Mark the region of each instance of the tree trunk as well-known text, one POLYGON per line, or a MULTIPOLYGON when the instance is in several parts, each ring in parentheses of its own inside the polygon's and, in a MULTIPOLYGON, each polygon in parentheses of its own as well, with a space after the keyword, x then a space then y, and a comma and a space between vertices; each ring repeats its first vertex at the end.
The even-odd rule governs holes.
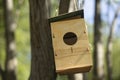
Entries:
POLYGON ((14 19, 13 8, 13 0, 3 0, 4 8, 5 19, 4 17, 5 21, 5 30, 6 44, 6 54, 5 69, 5 80, 17 80, 16 73, 17 60, 16 59, 16 53, 15 49, 16 51, 15 40, 15 34, 14 33, 16 28, 16 24, 14 19))
POLYGON ((119 7, 115 14, 114 18, 110 27, 110 32, 108 38, 106 49, 106 56, 105 60, 106 60, 107 74, 107 79, 109 80, 113 80, 112 77, 112 63, 111 59, 112 45, 113 36, 116 20, 117 22, 117 18, 120 11, 120 7, 119 7))
POLYGON ((48 15, 46 0, 29 0, 30 6, 30 25, 31 41, 31 54, 32 58, 31 63, 31 69, 30 80, 55 80, 56 76, 55 69, 53 53, 52 43, 51 32, 48 20, 48 15))
POLYGON ((76 73, 78 74, 72 74, 68 75, 68 80, 83 80, 83 75, 80 73, 76 73))
POLYGON ((83 73, 83 80, 88 80, 87 73, 83 73))
POLYGON ((76 11, 78 7, 76 1, 77 0, 70 0, 69 12, 71 12, 76 11))
POLYGON ((61 14, 68 13, 69 10, 70 0, 60 0, 59 9, 59 16, 61 14))
POLYGON ((48 4, 46 4, 48 13, 50 18, 51 16, 51 0, 47 0, 47 2, 46 3, 48 4))
POLYGON ((1 66, 0 64, 0 76, 2 80, 5 80, 5 76, 4 71, 1 66))
POLYGON ((100 5, 100 0, 95 0, 95 15, 94 22, 95 20, 94 29, 94 50, 93 57, 94 61, 93 59, 94 65, 93 71, 94 79, 92 80, 104 80, 104 53, 102 39, 102 35, 101 28, 102 30, 101 20, 100 5))

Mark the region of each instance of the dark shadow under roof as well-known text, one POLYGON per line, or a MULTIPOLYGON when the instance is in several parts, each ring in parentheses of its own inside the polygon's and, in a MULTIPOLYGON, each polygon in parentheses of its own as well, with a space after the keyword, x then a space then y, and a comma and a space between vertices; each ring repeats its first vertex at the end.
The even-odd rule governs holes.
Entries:
POLYGON ((50 22, 54 22, 66 19, 74 17, 78 16, 77 17, 79 16, 80 18, 84 18, 84 10, 81 10, 73 12, 60 15, 49 19, 50 22))

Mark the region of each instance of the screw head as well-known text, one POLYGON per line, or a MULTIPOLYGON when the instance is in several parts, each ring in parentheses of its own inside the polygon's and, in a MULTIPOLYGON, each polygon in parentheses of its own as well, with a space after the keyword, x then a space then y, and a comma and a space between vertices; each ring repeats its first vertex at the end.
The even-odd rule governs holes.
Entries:
POLYGON ((56 56, 57 56, 56 52, 55 55, 56 56))
POLYGON ((85 33, 86 33, 85 29, 84 32, 85 33))
POLYGON ((89 51, 89 48, 87 48, 87 51, 89 51))

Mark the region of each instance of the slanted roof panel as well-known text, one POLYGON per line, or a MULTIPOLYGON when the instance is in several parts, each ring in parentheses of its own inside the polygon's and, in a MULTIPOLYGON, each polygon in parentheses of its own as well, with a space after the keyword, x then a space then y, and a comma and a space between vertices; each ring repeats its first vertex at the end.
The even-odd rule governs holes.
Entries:
POLYGON ((49 19, 50 22, 54 22, 66 19, 74 17, 78 16, 76 17, 84 18, 84 10, 80 10, 78 11, 77 11, 69 13, 63 14, 59 16, 54 17, 49 19))

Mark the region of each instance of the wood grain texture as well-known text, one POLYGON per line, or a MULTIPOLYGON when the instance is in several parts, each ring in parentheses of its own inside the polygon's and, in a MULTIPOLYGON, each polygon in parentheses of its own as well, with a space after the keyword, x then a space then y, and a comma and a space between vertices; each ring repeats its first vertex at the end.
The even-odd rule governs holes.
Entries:
POLYGON ((60 0, 59 9, 59 15, 64 13, 68 12, 69 8, 70 0, 60 0))
POLYGON ((30 24, 31 40, 31 52, 32 56, 31 65, 31 69, 30 80, 55 80, 56 73, 55 72, 54 60, 52 44, 51 34, 48 19, 48 14, 46 6, 46 0, 30 0, 30 20, 31 26, 30 24))
MULTIPOLYGON (((78 18, 74 19, 70 19, 56 22, 51 23, 52 36, 54 51, 56 67, 56 71, 59 73, 66 73, 64 72, 69 73, 73 73, 82 72, 86 71, 85 72, 90 70, 90 66, 92 66, 92 61, 90 51, 89 43, 88 38, 87 31, 84 19, 82 18, 78 18), (77 42, 75 44, 71 45, 67 45, 63 40, 63 36, 67 33, 69 32, 72 32, 76 34, 77 36, 77 42)), ((73 38, 70 37, 72 42, 73 38)))

